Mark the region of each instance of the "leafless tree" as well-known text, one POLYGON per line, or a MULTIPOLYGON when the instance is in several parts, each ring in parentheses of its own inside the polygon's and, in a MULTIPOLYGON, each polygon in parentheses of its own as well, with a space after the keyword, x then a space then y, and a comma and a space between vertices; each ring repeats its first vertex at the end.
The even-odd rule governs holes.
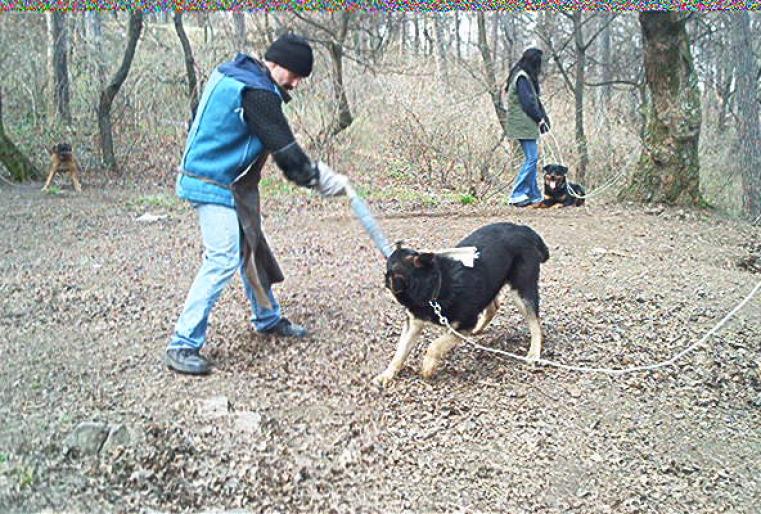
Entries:
POLYGON ((448 61, 444 38, 445 36, 444 20, 441 13, 433 13, 434 35, 435 39, 436 51, 435 50, 438 78, 442 84, 445 92, 449 92, 449 84, 448 61))
POLYGON ((733 163, 742 179, 742 202, 743 212, 753 219, 761 215, 761 131, 759 125, 758 76, 761 71, 751 51, 752 43, 749 12, 735 12, 730 15, 732 56, 735 64, 737 100, 737 131, 733 163))
POLYGON ((319 20, 316 16, 311 16, 294 11, 295 15, 304 22, 318 30, 320 37, 315 37, 316 41, 325 46, 328 51, 331 61, 331 78, 334 100, 336 108, 334 117, 327 131, 327 135, 335 136, 353 123, 353 118, 344 85, 343 68, 344 49, 348 35, 350 23, 354 16, 353 12, 344 11, 330 14, 319 20))
POLYGON ((199 87, 195 67, 195 61, 193 55, 191 46, 183 26, 182 17, 182 13, 178 11, 174 15, 174 24, 177 35, 180 40, 183 51, 186 73, 188 80, 188 86, 190 103, 191 120, 195 115, 199 100, 199 87))
POLYGON ((555 30, 546 30, 539 33, 550 50, 552 57, 568 88, 574 93, 575 113, 575 140, 579 161, 576 171, 576 177, 581 183, 585 182, 587 168, 589 161, 588 143, 585 130, 584 113, 585 89, 587 66, 587 53, 590 47, 597 38, 613 20, 612 16, 594 31, 589 37, 585 37, 584 30, 599 15, 585 15, 581 10, 562 14, 570 20, 572 26, 572 34, 563 42, 556 42, 552 36, 555 30), (572 42, 574 70, 572 81, 567 68, 563 62, 563 52, 572 42))
POLYGON ((240 10, 232 13, 233 24, 234 26, 235 46, 238 51, 244 51, 246 48, 247 39, 246 38, 246 26, 244 14, 240 10))
POLYGON ((112 104, 118 92, 128 75, 143 26, 143 15, 141 11, 136 11, 130 14, 127 40, 127 44, 121 65, 106 88, 101 91, 98 109, 99 138, 103 164, 116 173, 118 168, 114 152, 111 113, 112 104))
POLYGON ((669 204, 696 204, 700 203, 698 145, 701 128, 701 103, 689 40, 685 27, 688 15, 675 12, 641 12, 639 16, 644 42, 644 62, 647 90, 649 95, 646 107, 646 127, 638 169, 623 196, 646 202, 661 202, 669 204))
POLYGON ((51 110, 59 120, 67 125, 71 125, 71 115, 68 70, 68 50, 69 46, 66 19, 65 13, 60 11, 46 12, 46 17, 48 29, 48 66, 50 83, 53 93, 51 110))

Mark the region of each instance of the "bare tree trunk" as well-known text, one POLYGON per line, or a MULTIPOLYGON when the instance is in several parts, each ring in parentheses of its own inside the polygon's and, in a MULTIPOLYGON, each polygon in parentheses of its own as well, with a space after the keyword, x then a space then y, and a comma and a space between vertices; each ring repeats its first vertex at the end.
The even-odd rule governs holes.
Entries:
MULTIPOLYGON (((603 30, 601 37, 601 55, 600 62, 602 70, 601 76, 602 82, 607 84, 602 87, 601 92, 602 107, 607 114, 610 105, 612 94, 612 86, 610 83, 613 79, 611 53, 611 24, 608 24, 603 30)), ((608 14, 602 17, 601 23, 606 23, 608 18, 613 15, 608 14)))
POLYGON ((353 118, 350 108, 343 81, 343 47, 348 31, 348 25, 353 13, 347 12, 342 12, 341 15, 340 27, 338 32, 337 41, 332 41, 329 45, 329 53, 331 58, 332 72, 332 81, 334 98, 337 108, 337 112, 329 130, 330 135, 335 135, 351 125, 353 118))
POLYGON ((645 202, 661 202, 669 204, 700 204, 702 200, 699 189, 699 166, 698 147, 701 125, 701 107, 699 90, 688 38, 685 27, 686 16, 676 12, 640 12, 639 17, 643 35, 644 64, 649 100, 646 106, 646 124, 643 142, 643 149, 638 168, 623 196, 645 202))
POLYGON ((46 13, 46 17, 48 29, 48 42, 49 46, 48 57, 49 61, 48 66, 53 94, 52 112, 54 112, 58 119, 67 125, 71 125, 71 118, 68 71, 67 59, 68 53, 68 34, 65 13, 58 11, 46 13))
POLYGON ((496 64, 499 53, 499 11, 493 11, 489 13, 491 21, 492 60, 495 64, 495 72, 496 70, 496 64))
POLYGON ((403 11, 400 16, 400 21, 399 48, 398 55, 404 55, 406 49, 407 27, 407 14, 403 11))
POLYGON ((0 164, 4 165, 10 173, 12 180, 19 182, 25 181, 31 178, 40 178, 41 174, 31 162, 15 145, 5 134, 2 116, 2 91, 0 88, 0 164))
POLYGON ((430 33, 429 28, 429 16, 424 15, 422 19, 423 23, 423 27, 422 34, 425 39, 425 55, 429 57, 433 55, 434 49, 434 40, 430 33))
POLYGON ((439 79, 443 84, 445 93, 449 91, 449 83, 448 64, 444 41, 444 34, 443 21, 441 18, 441 13, 433 13, 434 31, 436 47, 436 62, 439 79))
POLYGON ((497 81, 496 76, 495 65, 487 41, 487 32, 484 11, 477 11, 478 38, 478 46, 484 65, 485 76, 491 99, 499 122, 504 134, 506 128, 507 118, 505 109, 502 101, 501 88, 497 81))
POLYGON ((86 14, 90 21, 89 25, 90 29, 90 35, 91 61, 95 63, 96 73, 98 80, 98 84, 102 87, 105 83, 107 79, 107 71, 102 46, 103 37, 102 28, 102 20, 100 12, 96 11, 91 11, 86 14))
POLYGON ((129 72, 143 25, 143 14, 140 10, 130 14, 128 32, 128 39, 127 44, 121 65, 107 87, 101 91, 98 112, 99 137, 103 163, 112 171, 119 171, 114 153, 111 114, 113 101, 122 85, 126 79, 129 72))
POLYGON ((415 55, 419 55, 420 45, 420 36, 419 15, 417 12, 413 12, 414 38, 414 51, 415 55))
POLYGON ((572 16, 574 28, 574 37, 576 58, 575 71, 574 97, 575 101, 575 139, 579 161, 576 176, 579 182, 584 183, 586 178, 586 172, 589 160, 588 150, 584 124, 584 104, 586 60, 586 50, 583 36, 582 25, 582 19, 583 15, 582 11, 575 11, 572 16))
POLYGON ((515 52, 516 34, 514 19, 512 16, 500 16, 504 40, 503 48, 507 49, 503 52, 501 60, 502 65, 502 69, 505 75, 510 63, 516 60, 515 52))
POLYGON ((742 178, 742 205, 744 214, 754 220, 761 215, 761 130, 759 126, 759 108, 757 84, 759 69, 752 52, 752 37, 750 27, 750 16, 748 12, 735 12, 730 15, 731 25, 730 35, 736 74, 736 102, 738 115, 737 138, 732 163, 742 178))
POLYGON ((246 46, 246 27, 244 14, 241 12, 233 12, 232 15, 234 28, 235 46, 238 51, 244 51, 246 46))
POLYGON ((188 84, 190 104, 191 121, 195 116, 199 100, 199 91, 197 78, 195 70, 195 63, 191 46, 183 26, 182 17, 182 13, 178 11, 174 15, 174 24, 176 32, 180 40, 183 51, 186 72, 188 79, 188 84))
POLYGON ((454 32, 455 40, 455 46, 457 59, 460 60, 462 59, 462 54, 461 49, 462 43, 460 33, 460 28, 461 24, 460 15, 459 11, 454 11, 454 15, 455 33, 454 32))

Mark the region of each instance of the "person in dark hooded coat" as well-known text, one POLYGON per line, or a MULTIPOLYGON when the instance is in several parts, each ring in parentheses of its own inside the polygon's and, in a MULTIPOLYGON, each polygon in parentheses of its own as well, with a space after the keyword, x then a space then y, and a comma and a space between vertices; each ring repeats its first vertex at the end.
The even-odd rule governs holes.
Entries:
POLYGON ((283 316, 279 304, 272 291, 272 285, 285 280, 261 227, 259 184, 262 168, 270 154, 289 180, 303 187, 316 189, 326 196, 345 193, 346 177, 336 173, 323 163, 310 160, 296 141, 281 107, 290 100, 290 92, 313 71, 313 50, 302 36, 287 34, 277 39, 267 50, 262 61, 240 53, 231 61, 218 66, 207 81, 190 128, 176 183, 177 196, 191 202, 197 214, 205 251, 202 263, 188 293, 186 301, 166 350, 165 361, 170 370, 189 374, 205 374, 211 371, 209 361, 199 353, 205 342, 209 315, 220 294, 235 273, 239 270, 252 311, 251 322, 256 332, 284 337, 305 337, 308 330, 283 316))

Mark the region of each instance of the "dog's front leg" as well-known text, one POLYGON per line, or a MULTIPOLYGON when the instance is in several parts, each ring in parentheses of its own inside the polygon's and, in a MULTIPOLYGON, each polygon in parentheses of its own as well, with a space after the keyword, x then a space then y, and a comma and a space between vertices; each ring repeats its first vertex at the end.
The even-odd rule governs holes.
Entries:
POLYGON ((42 191, 47 191, 57 171, 57 165, 54 160, 54 163, 51 165, 47 179, 42 189, 42 191))
POLYGON ((423 360, 421 375, 426 379, 431 378, 436 372, 438 368, 443 361, 447 353, 459 342, 459 338, 454 334, 449 332, 441 336, 431 343, 427 350, 423 360))
POLYGON ((81 185, 78 178, 79 168, 76 160, 72 158, 71 166, 70 167, 70 171, 71 177, 75 191, 80 192, 82 191, 81 185))
POLYGON ((396 375, 401 369, 414 344, 417 340, 425 324, 408 312, 408 317, 403 328, 397 347, 395 355, 384 372, 374 378, 373 382, 379 385, 386 386, 396 375))

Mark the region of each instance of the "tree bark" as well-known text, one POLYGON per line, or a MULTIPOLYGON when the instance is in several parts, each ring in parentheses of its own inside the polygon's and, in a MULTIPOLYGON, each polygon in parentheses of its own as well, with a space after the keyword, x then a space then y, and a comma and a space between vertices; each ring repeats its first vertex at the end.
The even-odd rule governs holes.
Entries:
POLYGON ((31 162, 15 145, 8 137, 5 133, 2 115, 2 91, 0 88, 0 163, 6 167, 10 173, 12 180, 18 182, 26 181, 32 178, 40 178, 41 174, 31 162))
POLYGON ((622 197, 645 202, 660 202, 668 204, 694 205, 702 203, 699 187, 699 165, 698 146, 701 127, 701 104, 696 75, 685 25, 686 17, 680 12, 641 12, 639 18, 643 35, 644 64, 648 97, 645 107, 646 122, 643 140, 643 151, 640 157, 639 166, 629 185, 622 193, 622 197))
POLYGON ((246 27, 244 14, 241 12, 234 12, 232 13, 234 29, 235 45, 237 50, 241 52, 245 50, 246 44, 246 27))
POLYGON ((414 54, 417 55, 419 54, 420 46, 420 36, 419 15, 417 12, 413 12, 413 17, 414 37, 413 42, 414 54))
POLYGON ((576 173, 577 180, 581 183, 585 182, 589 158, 587 140, 585 133, 584 118, 584 104, 586 61, 586 46, 583 36, 582 19, 583 15, 581 11, 575 11, 572 16, 574 28, 574 38, 576 58, 575 71, 574 97, 575 101, 575 140, 579 161, 576 173))
POLYGON ((478 41, 478 48, 484 64, 485 77, 496 116, 504 133, 506 129, 507 120, 506 113, 502 100, 501 88, 497 81, 496 76, 495 64, 487 42, 487 33, 485 17, 483 11, 477 11, 478 41))
POLYGON ((761 215, 761 130, 759 126, 759 107, 756 77, 760 71, 752 53, 752 38, 750 24, 750 16, 748 12, 735 12, 730 15, 731 23, 730 35, 732 48, 732 55, 735 61, 736 84, 737 126, 735 147, 732 162, 742 180, 742 208, 745 215, 754 220, 761 215))
POLYGON ((102 45, 103 38, 102 29, 102 20, 100 12, 96 11, 92 11, 87 13, 89 20, 89 45, 91 49, 91 59, 95 64, 99 87, 101 87, 106 83, 107 77, 107 72, 102 45))
POLYGON ((49 61, 48 65, 51 88, 53 92, 52 103, 52 111, 59 120, 67 125, 71 125, 71 116, 67 58, 68 54, 68 33, 65 12, 54 11, 46 13, 46 17, 48 29, 48 43, 49 47, 48 56, 49 61))
POLYGON ((455 36, 455 47, 457 59, 460 60, 462 59, 462 54, 461 49, 462 43, 460 33, 460 28, 461 24, 460 15, 459 11, 455 10, 454 12, 455 36))
POLYGON ((335 40, 330 43, 328 48, 331 59, 332 73, 331 77, 333 88, 334 100, 337 107, 337 112, 330 127, 329 132, 333 136, 350 126, 353 121, 353 117, 350 108, 343 81, 343 47, 348 31, 348 25, 353 13, 345 12, 341 12, 340 26, 335 40))
POLYGON ((435 51, 438 76, 445 92, 449 92, 449 81, 448 64, 444 40, 444 34, 443 21, 441 18, 441 13, 433 13, 434 33, 436 49, 435 51))
POLYGON ((174 23, 175 29, 182 46, 186 72, 188 79, 188 84, 190 104, 191 121, 195 116, 199 100, 199 91, 197 78, 195 70, 195 63, 191 46, 183 25, 181 12, 177 11, 174 15, 174 23))
POLYGON ((102 155, 103 164, 111 171, 118 172, 118 167, 114 153, 111 114, 111 110, 114 99, 128 75, 143 26, 143 14, 139 10, 130 14, 128 32, 128 39, 127 44, 121 65, 107 87, 101 91, 98 110, 99 139, 102 155))
MULTIPOLYGON (((603 30, 601 34, 601 55, 600 62, 602 70, 601 76, 602 80, 606 85, 602 86, 601 92, 602 107, 607 114, 610 105, 612 94, 612 86, 610 83, 613 79, 612 63, 611 56, 611 24, 609 23, 603 30)), ((612 14, 602 16, 601 23, 607 23, 608 19, 612 14)))

